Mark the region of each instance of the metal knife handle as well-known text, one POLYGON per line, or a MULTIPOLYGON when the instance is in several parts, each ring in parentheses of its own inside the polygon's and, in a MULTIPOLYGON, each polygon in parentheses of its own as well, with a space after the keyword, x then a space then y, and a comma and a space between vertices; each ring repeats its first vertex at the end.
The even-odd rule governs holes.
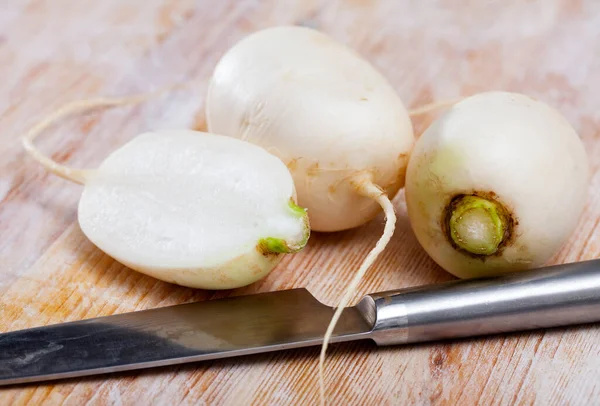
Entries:
POLYGON ((466 337, 595 322, 600 321, 600 260, 588 261, 542 268, 537 270, 519 272, 492 278, 455 281, 447 283, 386 292, 365 296, 358 305, 361 312, 373 326, 371 337, 378 345, 387 345, 420 342, 461 337, 466 337))

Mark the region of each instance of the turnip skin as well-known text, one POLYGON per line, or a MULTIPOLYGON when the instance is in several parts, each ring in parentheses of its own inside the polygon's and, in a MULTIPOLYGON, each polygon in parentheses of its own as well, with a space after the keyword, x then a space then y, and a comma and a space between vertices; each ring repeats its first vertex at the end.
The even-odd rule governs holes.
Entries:
MULTIPOLYGON (((417 141, 409 162, 405 189, 408 213, 412 227, 420 243, 432 258, 445 270, 460 278, 469 278, 502 274, 537 267, 546 263, 564 244, 576 227, 586 201, 590 174, 588 159, 582 141, 567 120, 557 111, 544 103, 518 93, 494 91, 472 96, 455 105, 432 124, 417 141), (453 230, 448 224, 448 209, 454 199, 461 196, 477 196, 507 214, 503 224, 509 232, 490 247, 489 253, 460 247, 451 238, 453 230)), ((462 224, 463 230, 471 229, 474 236, 491 242, 499 229, 482 226, 482 221, 467 219, 471 224, 462 224)))
POLYGON ((249 35, 233 46, 219 61, 210 82, 206 105, 208 131, 246 140, 261 146, 287 163, 295 182, 299 205, 308 209, 312 230, 330 232, 354 228, 371 220, 382 210, 376 201, 357 192, 355 178, 367 175, 392 199, 403 185, 408 157, 414 142, 412 123, 404 105, 386 79, 354 51, 320 32, 306 27, 283 26, 266 29, 249 35))
POLYGON ((278 253, 261 251, 259 243, 255 248, 215 267, 197 267, 183 268, 144 266, 131 262, 125 257, 114 257, 117 261, 134 270, 163 281, 186 287, 213 290, 224 290, 240 288, 249 285, 266 277, 280 262, 284 256, 278 253))

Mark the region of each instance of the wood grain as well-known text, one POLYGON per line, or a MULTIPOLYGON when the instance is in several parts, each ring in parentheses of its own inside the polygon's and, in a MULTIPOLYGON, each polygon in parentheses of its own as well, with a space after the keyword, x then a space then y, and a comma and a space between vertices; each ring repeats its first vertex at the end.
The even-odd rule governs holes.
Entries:
MULTIPOLYGON (((224 296, 305 286, 325 303, 335 303, 364 255, 375 243, 382 229, 382 217, 357 230, 328 234, 315 233, 303 253, 288 257, 267 278, 246 288, 223 292, 197 291, 163 283, 130 270, 109 258, 88 242, 76 224, 76 207, 81 188, 49 175, 22 154, 17 137, 43 115, 65 102, 90 96, 136 94, 181 81, 191 81, 188 88, 140 106, 117 109, 68 121, 39 139, 42 149, 72 166, 93 167, 112 150, 143 130, 159 127, 194 127, 202 124, 207 80, 218 58, 230 45, 252 31, 278 24, 300 24, 314 26, 352 46, 374 63, 390 80, 408 106, 495 89, 519 91, 548 102, 564 113, 581 135, 592 160, 593 175, 587 207, 577 231, 552 263, 571 262, 600 256, 600 2, 593 0, 496 1, 452 0, 421 1, 239 1, 133 0, 127 1, 5 0, 0 8, 0 290, 0 332, 46 324, 224 296)), ((376 405, 416 404, 420 405, 513 404, 593 405, 600 396, 600 330, 597 325, 435 344, 378 349, 368 343, 334 345, 329 353, 327 377, 331 404, 376 405)), ((0 389, 0 404, 41 404, 90 405, 311 404, 316 402, 317 348, 131 373, 0 389)), ((402 193, 394 200, 400 220, 392 241, 356 294, 452 279, 427 257, 410 230, 402 193)), ((413 122, 419 134, 435 116, 430 114, 413 122)))

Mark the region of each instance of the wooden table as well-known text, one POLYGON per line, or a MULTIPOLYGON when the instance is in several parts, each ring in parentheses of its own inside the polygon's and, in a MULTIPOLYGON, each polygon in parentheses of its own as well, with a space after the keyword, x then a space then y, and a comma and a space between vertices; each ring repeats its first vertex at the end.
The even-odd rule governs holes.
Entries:
MULTIPOLYGON (((136 94, 176 82, 193 80, 193 87, 135 107, 122 108, 66 121, 40 139, 39 146, 55 158, 74 166, 94 167, 112 150, 144 130, 160 127, 203 127, 203 109, 208 77, 219 57, 235 42, 254 30, 278 24, 300 24, 314 26, 351 45, 373 62, 389 79, 408 106, 494 89, 519 91, 544 100, 564 113, 582 136, 592 161, 594 174, 585 214, 575 235, 552 262, 557 263, 596 258, 600 252, 600 4, 595 0, 492 1, 271 1, 227 0, 34 1, 4 0, 0 8, 0 332, 197 300, 305 286, 325 303, 335 303, 354 270, 382 231, 382 216, 360 229, 332 234, 314 234, 304 252, 287 258, 265 279, 246 288, 223 292, 198 291, 163 283, 130 270, 109 258, 87 241, 75 222, 80 187, 48 174, 23 154, 17 137, 43 115, 66 102, 86 97, 136 94)), ((379 349, 367 342, 333 346, 329 354, 327 378, 331 404, 380 405, 405 404, 594 404, 600 396, 600 328, 582 327, 435 344, 379 349)), ((139 372, 0 389, 0 404, 139 404, 143 405, 206 404, 313 404, 317 401, 316 371, 318 348, 314 348, 139 372)), ((364 293, 452 279, 429 259, 411 233, 402 193, 394 200, 400 218, 393 240, 357 292, 356 300, 364 293)), ((435 116, 431 114, 414 121, 417 133, 422 132, 435 116)))

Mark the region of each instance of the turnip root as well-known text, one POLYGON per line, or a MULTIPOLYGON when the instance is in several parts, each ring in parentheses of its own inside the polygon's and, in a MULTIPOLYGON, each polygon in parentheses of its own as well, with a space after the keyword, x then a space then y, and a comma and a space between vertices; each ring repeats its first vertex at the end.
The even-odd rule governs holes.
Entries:
MULTIPOLYGON (((328 232, 354 228, 372 220, 383 208, 386 218, 384 233, 346 289, 325 335, 319 365, 321 400, 324 401, 323 364, 329 339, 344 307, 348 304, 367 270, 387 244, 394 230, 396 218, 391 200, 403 185, 409 155, 414 143, 414 135, 409 112, 387 80, 370 64, 354 51, 318 31, 306 27, 285 26, 266 29, 250 35, 232 47, 218 62, 210 82, 206 104, 208 131, 249 141, 265 148, 285 162, 293 176, 300 206, 307 207, 312 230, 328 232)), ((419 114, 454 103, 434 103, 412 112, 419 114)))
POLYGON ((520 94, 505 92, 486 92, 468 98, 458 103, 431 125, 417 141, 409 162, 405 190, 407 206, 411 224, 418 240, 427 252, 442 268, 460 278, 489 276, 541 266, 553 256, 574 231, 585 204, 589 179, 588 161, 583 144, 575 131, 563 116, 545 104, 520 94))
POLYGON ((296 205, 293 180, 286 166, 278 159, 261 148, 238 139, 189 130, 162 130, 139 135, 109 155, 96 170, 77 170, 60 165, 42 154, 32 143, 33 139, 55 121, 67 115, 90 108, 137 103, 141 98, 113 100, 104 99, 79 102, 65 107, 36 126, 22 139, 25 149, 47 169, 64 178, 85 185, 78 207, 78 221, 85 235, 100 249, 128 267, 161 280, 189 287, 208 289, 230 289, 247 285, 267 275, 285 254, 300 251, 308 241, 310 229, 306 211, 296 205))

